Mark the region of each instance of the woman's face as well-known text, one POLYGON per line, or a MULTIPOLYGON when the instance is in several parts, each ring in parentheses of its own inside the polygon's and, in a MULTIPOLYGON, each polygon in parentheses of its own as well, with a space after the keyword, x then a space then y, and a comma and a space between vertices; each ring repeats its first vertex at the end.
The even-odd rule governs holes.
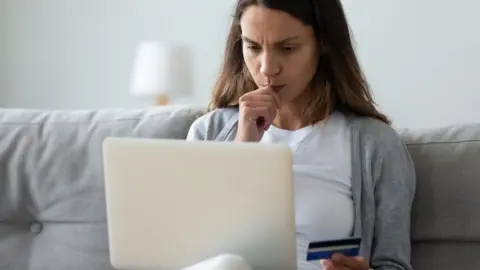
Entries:
POLYGON ((312 27, 304 25, 301 21, 287 13, 277 10, 269 9, 259 5, 252 5, 245 10, 240 22, 242 32, 243 48, 243 56, 247 67, 256 84, 259 88, 264 86, 271 85, 278 94, 283 104, 286 104, 293 101, 303 93, 309 85, 315 73, 318 61, 317 46, 313 29, 312 27))

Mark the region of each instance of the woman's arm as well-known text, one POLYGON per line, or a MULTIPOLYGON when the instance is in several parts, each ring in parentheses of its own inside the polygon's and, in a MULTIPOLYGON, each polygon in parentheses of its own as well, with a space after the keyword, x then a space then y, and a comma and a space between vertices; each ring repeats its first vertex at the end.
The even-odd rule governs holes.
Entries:
POLYGON ((238 108, 224 108, 222 109, 218 109, 211 111, 196 119, 192 124, 189 130, 186 140, 220 140, 222 141, 230 139, 229 133, 234 125, 237 121, 238 117, 238 108))
POLYGON ((190 127, 186 138, 187 141, 196 140, 205 140, 206 138, 206 133, 208 129, 208 123, 209 115, 203 115, 195 120, 190 127))
POLYGON ((376 207, 375 212, 375 223, 370 264, 371 268, 378 270, 411 270, 411 237, 410 233, 411 221, 411 212, 416 186, 416 179, 414 167, 409 151, 395 131, 391 130, 390 132, 382 133, 381 138, 376 146, 378 153, 378 158, 373 161, 373 173, 375 203, 376 207))

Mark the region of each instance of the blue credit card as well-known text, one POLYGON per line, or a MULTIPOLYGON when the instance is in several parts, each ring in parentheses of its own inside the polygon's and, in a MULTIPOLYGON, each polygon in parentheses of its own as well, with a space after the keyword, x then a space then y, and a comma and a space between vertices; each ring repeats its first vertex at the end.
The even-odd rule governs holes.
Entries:
POLYGON ((347 238, 349 239, 332 240, 316 242, 311 242, 308 248, 306 261, 313 261, 325 259, 330 259, 335 253, 339 253, 344 255, 350 257, 358 256, 361 242, 361 238, 347 238))

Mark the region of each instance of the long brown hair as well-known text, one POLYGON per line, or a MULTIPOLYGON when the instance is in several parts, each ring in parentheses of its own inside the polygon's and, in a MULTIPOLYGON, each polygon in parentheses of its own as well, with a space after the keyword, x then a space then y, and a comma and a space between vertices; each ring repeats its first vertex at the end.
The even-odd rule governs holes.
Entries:
POLYGON ((243 60, 240 20, 245 9, 251 5, 262 5, 266 7, 283 11, 299 19, 306 25, 313 27, 318 45, 318 50, 324 52, 319 58, 317 70, 311 84, 312 98, 304 108, 303 113, 306 118, 306 124, 313 124, 327 117, 335 110, 340 110, 349 114, 371 117, 390 124, 389 118, 377 110, 370 90, 354 50, 350 34, 350 29, 340 0, 238 0, 235 9, 232 23, 229 32, 221 71, 214 88, 210 109, 221 108, 238 105, 238 99, 244 94, 257 88, 243 60))

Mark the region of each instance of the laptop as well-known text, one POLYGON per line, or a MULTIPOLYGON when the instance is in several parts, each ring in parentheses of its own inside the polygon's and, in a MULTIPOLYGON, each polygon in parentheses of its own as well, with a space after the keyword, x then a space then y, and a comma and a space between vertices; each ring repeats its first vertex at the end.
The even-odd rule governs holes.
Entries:
POLYGON ((222 254, 235 254, 243 257, 254 270, 296 270, 296 247, 291 152, 287 146, 244 143, 135 138, 107 138, 103 144, 103 150, 110 256, 112 266, 118 269, 146 269, 179 270, 222 254))

